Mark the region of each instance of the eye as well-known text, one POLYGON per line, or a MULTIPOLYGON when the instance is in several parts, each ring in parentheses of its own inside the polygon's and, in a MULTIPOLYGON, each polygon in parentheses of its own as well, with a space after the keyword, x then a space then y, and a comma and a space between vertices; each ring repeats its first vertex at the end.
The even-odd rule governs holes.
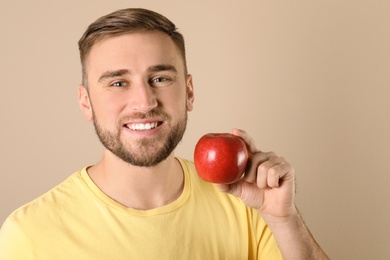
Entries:
POLYGON ((111 86, 116 87, 123 87, 127 85, 125 82, 121 81, 119 81, 112 83, 111 86))
POLYGON ((168 77, 159 76, 151 79, 149 84, 154 87, 164 87, 170 85, 172 83, 172 79, 168 77))
POLYGON ((152 82, 155 83, 160 83, 168 81, 168 79, 164 77, 159 77, 152 79, 152 82))

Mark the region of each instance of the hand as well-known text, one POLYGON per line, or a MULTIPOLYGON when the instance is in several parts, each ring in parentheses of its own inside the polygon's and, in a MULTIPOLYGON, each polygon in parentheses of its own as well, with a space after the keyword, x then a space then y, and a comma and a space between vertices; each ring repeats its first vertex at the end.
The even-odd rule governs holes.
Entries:
POLYGON ((249 158, 245 173, 242 179, 235 183, 226 185, 216 184, 222 191, 227 192, 242 199, 247 206, 254 208, 259 212, 267 223, 274 222, 288 221, 290 217, 294 216, 297 212, 294 203, 295 188, 294 171, 293 167, 282 157, 277 156, 274 152, 263 152, 258 149, 254 141, 245 131, 237 129, 233 129, 232 133, 242 138, 246 144, 249 152, 249 158))
POLYGON ((257 149, 254 140, 243 130, 233 129, 232 133, 242 138, 246 144, 249 154, 249 158, 244 176, 240 180, 235 183, 226 185, 216 184, 221 190, 241 198, 247 206, 255 208, 263 218, 270 228, 274 235, 284 259, 330 259, 320 247, 304 223, 294 204, 295 189, 294 168, 284 158, 278 156, 272 152, 265 153, 257 149))

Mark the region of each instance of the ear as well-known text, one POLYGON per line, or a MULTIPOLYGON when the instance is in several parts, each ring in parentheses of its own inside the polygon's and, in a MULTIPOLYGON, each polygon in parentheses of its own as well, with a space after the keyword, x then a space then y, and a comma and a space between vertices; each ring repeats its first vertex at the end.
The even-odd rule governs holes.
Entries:
POLYGON ((93 119, 93 115, 92 108, 89 96, 88 90, 84 86, 80 84, 78 88, 78 101, 80 109, 84 117, 88 122, 92 120, 93 119))
POLYGON ((187 76, 186 90, 187 106, 187 111, 191 111, 193 110, 194 96, 194 92, 193 85, 192 76, 193 75, 189 74, 187 76))

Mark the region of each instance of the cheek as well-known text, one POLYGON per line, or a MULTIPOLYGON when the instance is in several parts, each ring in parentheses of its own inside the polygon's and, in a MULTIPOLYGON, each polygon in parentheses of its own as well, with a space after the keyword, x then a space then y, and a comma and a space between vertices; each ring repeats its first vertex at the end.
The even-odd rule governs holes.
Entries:
POLYGON ((176 91, 172 91, 172 93, 165 93, 165 95, 161 95, 159 99, 161 104, 165 109, 169 109, 172 113, 177 114, 182 114, 183 109, 187 110, 186 94, 185 91, 181 91, 177 90, 176 91))
POLYGON ((119 101, 115 99, 106 97, 100 97, 92 100, 92 106, 94 114, 95 120, 99 121, 100 124, 105 124, 109 123, 111 124, 116 121, 123 107, 119 101))

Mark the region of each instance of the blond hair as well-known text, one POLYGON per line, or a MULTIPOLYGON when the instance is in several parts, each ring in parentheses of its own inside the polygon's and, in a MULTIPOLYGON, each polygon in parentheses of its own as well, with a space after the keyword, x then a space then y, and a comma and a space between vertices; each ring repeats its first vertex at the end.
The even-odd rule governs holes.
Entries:
POLYGON ((82 69, 82 81, 85 87, 87 85, 86 60, 93 46, 100 41, 112 37, 139 31, 160 31, 170 36, 174 43, 178 48, 182 56, 184 63, 185 74, 187 74, 185 44, 183 35, 179 33, 174 23, 164 16, 160 14, 150 10, 139 8, 129 8, 127 9, 122 9, 103 16, 91 24, 89 26, 78 42, 82 69))

